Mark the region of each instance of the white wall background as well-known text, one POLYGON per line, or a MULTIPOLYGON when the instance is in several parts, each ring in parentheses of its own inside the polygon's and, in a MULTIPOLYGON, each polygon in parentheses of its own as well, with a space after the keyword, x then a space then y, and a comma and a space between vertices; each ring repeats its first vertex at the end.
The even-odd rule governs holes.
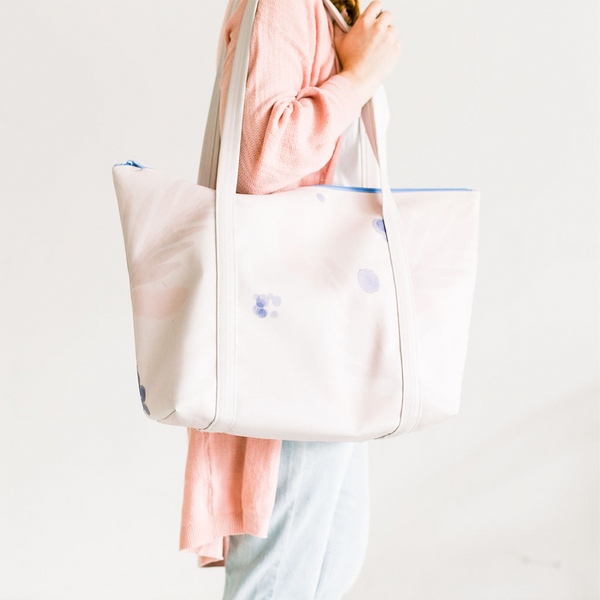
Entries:
MULTIPOLYGON (((403 56, 386 86, 392 107, 389 148, 393 187, 472 187, 482 190, 479 269, 461 413, 451 421, 405 437, 370 444, 372 531, 367 562, 348 600, 590 600, 598 598, 598 5, 593 0, 405 0, 387 0, 403 45, 403 56)), ((139 406, 128 283, 111 166, 128 158, 195 182, 214 69, 217 38, 226 0, 3 1, 0 23, 1 187, 0 251, 2 313, 0 371, 0 599, 220 600, 224 576, 223 568, 197 569, 194 555, 177 553, 187 438, 184 429, 158 426, 144 418, 139 406)))

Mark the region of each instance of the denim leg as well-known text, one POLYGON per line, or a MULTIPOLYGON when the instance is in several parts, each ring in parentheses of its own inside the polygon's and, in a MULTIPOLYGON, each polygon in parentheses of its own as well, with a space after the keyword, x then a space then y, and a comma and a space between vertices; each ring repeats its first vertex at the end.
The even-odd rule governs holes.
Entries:
POLYGON ((322 570, 314 600, 340 600, 347 591, 354 585, 363 566, 367 550, 370 520, 370 503, 368 453, 368 442, 360 442, 355 445, 339 495, 322 566, 322 570))
MULTIPOLYGON (((226 567, 226 579, 223 600, 314 600, 321 574, 339 498, 356 446, 355 442, 305 442, 284 440, 282 444, 276 496, 267 539, 247 534, 231 535, 226 567)), ((341 512, 351 519, 348 503, 344 500, 341 512)))

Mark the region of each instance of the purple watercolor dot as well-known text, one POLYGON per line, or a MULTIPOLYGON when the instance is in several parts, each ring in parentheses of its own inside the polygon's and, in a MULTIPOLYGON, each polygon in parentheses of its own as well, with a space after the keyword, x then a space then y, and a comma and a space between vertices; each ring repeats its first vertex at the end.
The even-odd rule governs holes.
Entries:
POLYGON ((382 234, 385 238, 387 241, 387 233, 385 227, 385 225, 383 219, 379 218, 375 218, 372 223, 372 224, 374 228, 377 232, 382 234))
POLYGON ((281 298, 269 291, 267 294, 254 294, 253 296, 255 303, 252 309, 253 313, 260 318, 264 318, 269 315, 274 318, 278 318, 278 311, 273 311, 269 312, 266 308, 269 304, 269 301, 275 307, 281 305, 281 298))
POLYGON ((317 193, 317 197, 320 202, 324 202, 325 201, 325 197, 320 193, 317 193))
POLYGON ((259 294, 261 295, 256 295, 256 306, 260 307, 261 308, 267 306, 269 302, 269 298, 268 296, 264 294, 259 294))
POLYGON ((379 287, 379 280, 377 275, 370 269, 365 268, 359 270, 357 274, 358 283, 362 290, 368 293, 373 293, 378 291, 379 287))

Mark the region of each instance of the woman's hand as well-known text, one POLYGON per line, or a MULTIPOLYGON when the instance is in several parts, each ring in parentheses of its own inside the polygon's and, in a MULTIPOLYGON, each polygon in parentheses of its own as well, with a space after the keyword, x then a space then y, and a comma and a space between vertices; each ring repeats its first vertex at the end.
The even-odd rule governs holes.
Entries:
POLYGON ((343 32, 339 26, 334 23, 334 43, 342 68, 340 74, 346 77, 357 87, 365 92, 365 102, 372 96, 375 91, 391 73, 397 64, 401 51, 401 46, 396 34, 396 27, 390 24, 393 15, 388 10, 382 10, 382 2, 378 0, 372 0, 367 7, 347 33, 343 32))

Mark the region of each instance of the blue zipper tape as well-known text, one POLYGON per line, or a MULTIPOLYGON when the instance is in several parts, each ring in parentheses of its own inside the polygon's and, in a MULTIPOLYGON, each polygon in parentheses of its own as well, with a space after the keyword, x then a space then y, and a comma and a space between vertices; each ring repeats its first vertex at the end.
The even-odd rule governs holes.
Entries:
POLYGON ((143 169, 148 168, 146 167, 141 165, 132 160, 129 160, 124 163, 118 163, 113 166, 132 166, 137 167, 143 169))
MULTIPOLYGON (((391 188, 391 192, 413 192, 446 191, 473 191, 472 189, 464 188, 391 188)), ((351 186, 339 186, 335 185, 319 184, 310 187, 328 188, 363 192, 370 193, 380 193, 382 188, 353 187, 351 186)), ((143 169, 148 168, 139 164, 132 160, 129 160, 124 163, 118 163, 113 166, 132 166, 143 169)))
MULTIPOLYGON (((472 189, 462 188, 390 188, 392 192, 418 192, 441 191, 473 191, 472 189)), ((357 191, 371 193, 376 193, 381 192, 381 188, 352 187, 348 186, 340 186, 323 184, 319 184, 312 187, 327 188, 357 191)))

